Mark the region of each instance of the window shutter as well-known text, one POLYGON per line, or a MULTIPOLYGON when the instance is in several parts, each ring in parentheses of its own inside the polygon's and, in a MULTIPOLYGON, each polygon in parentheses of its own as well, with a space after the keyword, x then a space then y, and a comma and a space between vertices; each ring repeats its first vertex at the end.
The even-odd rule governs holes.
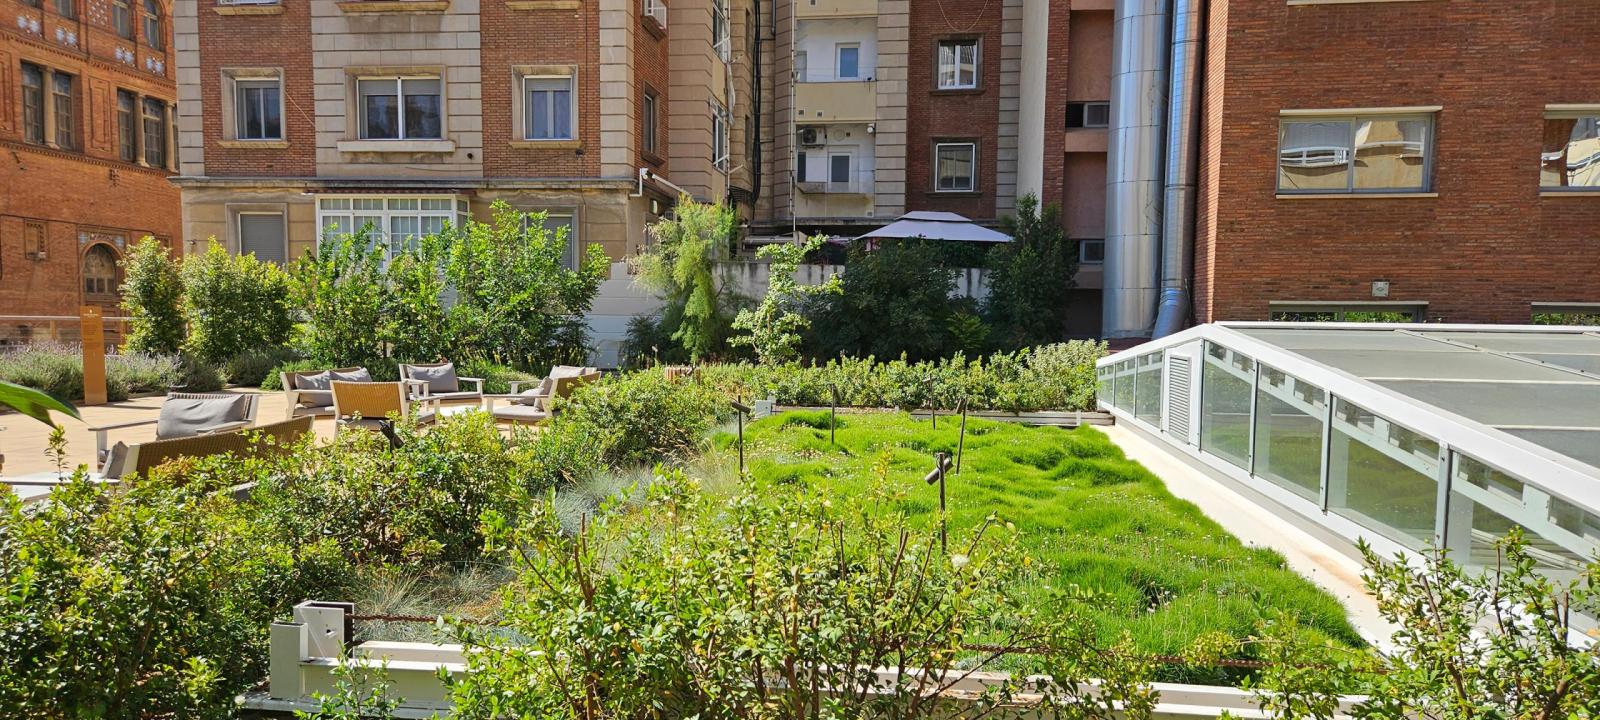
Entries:
POLYGON ((239 222, 241 254, 254 253, 258 260, 283 265, 287 258, 284 218, 282 214, 252 214, 239 214, 239 222))

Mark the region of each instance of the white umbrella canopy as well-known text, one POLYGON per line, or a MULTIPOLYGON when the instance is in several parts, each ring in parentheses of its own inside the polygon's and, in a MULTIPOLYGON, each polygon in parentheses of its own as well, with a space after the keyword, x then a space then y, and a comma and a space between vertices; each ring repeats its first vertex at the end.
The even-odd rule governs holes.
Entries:
POLYGON ((895 222, 855 238, 870 240, 922 238, 932 240, 991 243, 1004 243, 1013 240, 1010 236, 982 226, 956 213, 928 211, 915 211, 901 215, 895 222))

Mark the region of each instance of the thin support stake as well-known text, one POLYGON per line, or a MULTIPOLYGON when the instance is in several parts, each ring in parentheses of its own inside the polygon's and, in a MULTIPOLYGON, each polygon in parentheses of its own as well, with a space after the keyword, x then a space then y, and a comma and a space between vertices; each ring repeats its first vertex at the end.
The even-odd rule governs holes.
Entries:
POLYGON ((941 553, 947 555, 947 516, 945 471, 948 461, 947 455, 942 451, 936 454, 936 471, 938 475, 940 514, 940 531, 941 553))
POLYGON ((964 397, 958 404, 958 408, 961 416, 960 432, 958 438, 958 449, 955 462, 955 473, 960 475, 961 469, 962 457, 964 453, 964 440, 967 422, 967 402, 964 397))

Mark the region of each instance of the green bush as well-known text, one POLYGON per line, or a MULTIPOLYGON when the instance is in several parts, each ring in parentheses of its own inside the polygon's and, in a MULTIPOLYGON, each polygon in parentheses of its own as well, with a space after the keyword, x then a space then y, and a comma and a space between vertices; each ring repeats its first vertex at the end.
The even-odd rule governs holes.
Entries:
POLYGON ((550 432, 573 435, 597 443, 601 462, 612 467, 652 464, 667 458, 685 458, 696 450, 702 437, 726 411, 724 397, 701 383, 687 380, 668 380, 662 370, 647 370, 607 378, 578 388, 571 398, 558 404, 562 414, 553 421, 550 432))
MULTIPOLYGON (((738 214, 728 205, 698 203, 684 195, 675 206, 672 218, 660 221, 649 229, 655 241, 639 259, 641 270, 638 283, 658 294, 664 305, 658 327, 669 331, 672 344, 694 362, 728 355, 733 322, 742 300, 735 282, 725 274, 726 267, 718 261, 727 257, 738 229, 738 214)), ((636 347, 630 352, 641 355, 644 348, 636 347)), ((660 344, 661 351, 667 351, 667 344, 660 344)))
POLYGON ((514 380, 538 382, 543 376, 514 369, 506 366, 479 360, 468 360, 457 364, 457 376, 482 378, 484 382, 484 393, 501 394, 510 392, 509 382, 514 380))
POLYGON ((729 397, 762 398, 773 396, 780 404, 822 406, 830 403, 830 387, 838 387, 840 402, 846 406, 920 408, 933 404, 951 410, 964 398, 972 409, 1018 411, 1047 410, 1087 410, 1093 408, 1095 393, 1094 361, 1106 353, 1104 342, 1072 341, 969 360, 960 354, 942 360, 912 363, 902 359, 882 363, 873 358, 840 358, 821 365, 786 364, 782 365, 718 364, 700 366, 696 376, 729 397))
MULTIPOLYGON (((61 400, 76 402, 83 398, 83 375, 81 350, 75 346, 48 344, 35 344, 16 350, 0 353, 0 379, 41 390, 61 400)), ((164 393, 172 386, 182 383, 183 369, 177 357, 136 354, 106 355, 107 394, 110 401, 125 400, 134 394, 164 393)))
POLYGON ((221 376, 227 383, 243 386, 263 386, 270 375, 275 383, 277 370, 280 366, 293 361, 296 357, 294 351, 286 347, 280 347, 246 351, 229 358, 220 365, 221 376))
POLYGON ((247 351, 284 346, 293 327, 288 277, 277 265, 258 261, 254 255, 234 255, 213 240, 203 254, 189 257, 183 262, 182 279, 185 290, 183 307, 190 326, 190 335, 185 344, 187 350, 203 360, 217 364, 247 351))
POLYGON ((958 308, 955 270, 945 262, 938 246, 925 240, 887 241, 872 249, 859 245, 851 251, 839 293, 814 298, 807 314, 811 327, 808 342, 810 357, 829 358, 841 355, 891 357, 906 356, 915 361, 940 357, 952 349, 948 329, 949 318, 958 308))
POLYGON ((1066 239, 1058 205, 1049 204, 1040 211, 1037 197, 1030 193, 1018 199, 1017 214, 1003 218, 1002 229, 1014 238, 1011 242, 996 245, 989 253, 989 293, 983 302, 984 313, 992 328, 991 341, 1003 350, 1055 342, 1062 338, 1067 320, 1067 302, 1077 269, 1076 244, 1066 239))
POLYGON ((317 551, 294 553, 254 531, 245 508, 225 496, 179 488, 168 482, 127 479, 117 486, 89 482, 80 476, 52 493, 50 502, 25 508, 12 494, 0 492, 0 655, 5 658, 0 684, 0 715, 11 717, 107 718, 117 720, 156 717, 222 717, 231 715, 234 696, 258 680, 264 670, 265 627, 288 599, 319 590, 299 583, 307 569, 322 561, 317 551))
POLYGON ((154 354, 176 354, 183 346, 187 332, 182 304, 184 290, 179 263, 164 244, 147 236, 131 247, 124 265, 124 281, 121 287, 122 305, 131 318, 129 332, 124 345, 126 352, 154 354))

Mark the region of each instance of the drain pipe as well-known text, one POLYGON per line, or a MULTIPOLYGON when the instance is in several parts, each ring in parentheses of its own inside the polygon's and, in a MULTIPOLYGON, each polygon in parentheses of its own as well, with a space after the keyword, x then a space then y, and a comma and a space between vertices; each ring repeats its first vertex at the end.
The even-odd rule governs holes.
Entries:
POLYGON ((1170 71, 1166 133, 1166 153, 1161 245, 1161 278, 1159 308, 1152 336, 1158 338, 1176 333, 1187 325, 1191 316, 1191 296, 1192 260, 1195 235, 1200 113, 1200 62, 1202 51, 1203 0, 1173 0, 1170 71))
POLYGON ((1113 39, 1114 62, 1110 102, 1113 122, 1108 136, 1106 216, 1102 336, 1108 339, 1150 337, 1156 316, 1162 229, 1162 195, 1164 126, 1167 118, 1169 9, 1173 0, 1116 0, 1113 39))

